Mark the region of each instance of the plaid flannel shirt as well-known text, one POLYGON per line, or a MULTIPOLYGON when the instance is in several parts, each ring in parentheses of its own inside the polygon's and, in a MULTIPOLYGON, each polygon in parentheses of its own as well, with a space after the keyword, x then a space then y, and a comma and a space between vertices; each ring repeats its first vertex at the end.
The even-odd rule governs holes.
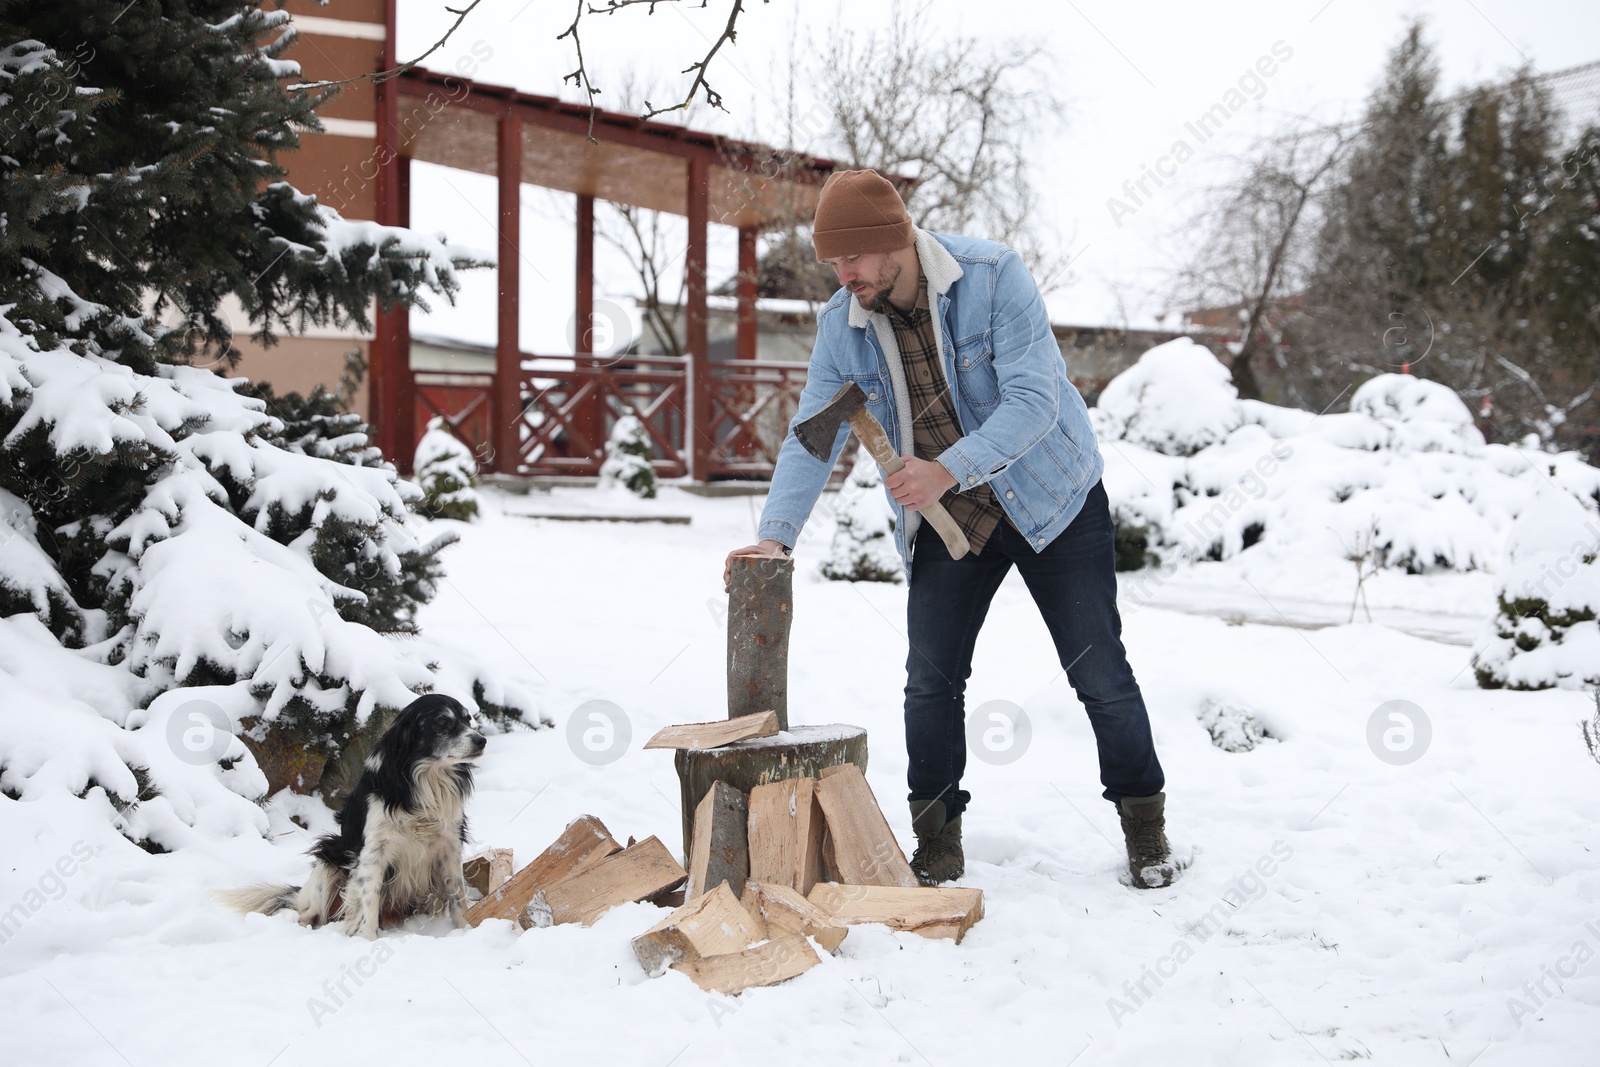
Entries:
MULTIPOLYGON (((962 436, 937 350, 925 284, 919 281, 917 304, 907 313, 891 306, 888 314, 904 369, 913 417, 914 456, 934 462, 962 436)), ((939 500, 967 537, 972 555, 979 555, 1004 514, 990 486, 985 484, 960 494, 953 485, 939 500)))

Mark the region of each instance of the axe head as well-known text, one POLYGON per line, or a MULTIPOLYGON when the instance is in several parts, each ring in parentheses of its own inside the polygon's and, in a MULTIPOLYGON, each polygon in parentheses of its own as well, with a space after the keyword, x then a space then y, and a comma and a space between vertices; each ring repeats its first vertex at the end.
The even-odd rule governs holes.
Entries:
POLYGON ((794 427, 796 436, 808 452, 814 457, 824 462, 828 461, 840 425, 862 409, 866 401, 865 395, 857 383, 847 381, 819 411, 794 427))

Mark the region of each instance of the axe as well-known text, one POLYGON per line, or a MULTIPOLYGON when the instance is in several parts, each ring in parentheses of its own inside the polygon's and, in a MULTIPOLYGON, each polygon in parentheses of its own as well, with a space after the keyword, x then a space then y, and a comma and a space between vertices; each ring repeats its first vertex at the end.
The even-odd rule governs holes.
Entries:
MULTIPOLYGON (((873 458, 887 475, 903 469, 904 463, 891 447, 882 425, 865 407, 866 397, 857 383, 849 382, 840 388, 822 409, 795 427, 796 437, 812 456, 826 463, 829 459, 839 425, 846 420, 873 458)), ((969 552, 970 546, 964 534, 942 505, 935 500, 921 512, 940 535, 953 559, 960 559, 969 552)))

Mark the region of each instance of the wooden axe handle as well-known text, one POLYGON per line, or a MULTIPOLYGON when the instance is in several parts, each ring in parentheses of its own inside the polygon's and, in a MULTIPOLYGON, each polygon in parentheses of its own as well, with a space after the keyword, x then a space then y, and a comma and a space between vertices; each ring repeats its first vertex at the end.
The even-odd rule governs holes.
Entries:
MULTIPOLYGON (((880 422, 869 412, 863 409, 852 415, 849 420, 853 430, 874 459, 887 475, 904 469, 904 463, 891 446, 880 422)), ((940 503, 935 501, 920 511, 943 540, 952 559, 960 559, 970 552, 970 544, 959 526, 940 503)))

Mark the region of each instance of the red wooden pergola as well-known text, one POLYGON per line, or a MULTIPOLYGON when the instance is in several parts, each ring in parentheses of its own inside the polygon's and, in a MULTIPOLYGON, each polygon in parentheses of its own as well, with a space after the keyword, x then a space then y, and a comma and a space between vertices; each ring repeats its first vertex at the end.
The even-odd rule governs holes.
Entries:
MULTIPOLYGON (((596 474, 609 425, 622 412, 639 415, 654 442, 659 472, 696 479, 769 474, 787 418, 804 383, 804 365, 756 361, 756 239, 763 228, 812 214, 820 187, 836 165, 829 161, 613 112, 415 68, 380 86, 377 209, 380 223, 410 225, 410 164, 413 159, 498 177, 498 338, 492 377, 412 373, 407 311, 379 311, 370 362, 371 418, 384 455, 405 460, 426 417, 443 413, 478 450, 481 466, 509 474, 596 474), (576 322, 593 324, 594 210, 597 199, 686 216, 688 224, 685 353, 611 360, 594 357, 590 329, 578 329, 573 356, 535 356, 518 345, 521 183, 571 192, 577 197, 576 322), (712 221, 739 229, 735 359, 714 364, 709 360, 706 276, 708 229, 712 221)), ((394 64, 392 34, 385 63, 394 64)))

